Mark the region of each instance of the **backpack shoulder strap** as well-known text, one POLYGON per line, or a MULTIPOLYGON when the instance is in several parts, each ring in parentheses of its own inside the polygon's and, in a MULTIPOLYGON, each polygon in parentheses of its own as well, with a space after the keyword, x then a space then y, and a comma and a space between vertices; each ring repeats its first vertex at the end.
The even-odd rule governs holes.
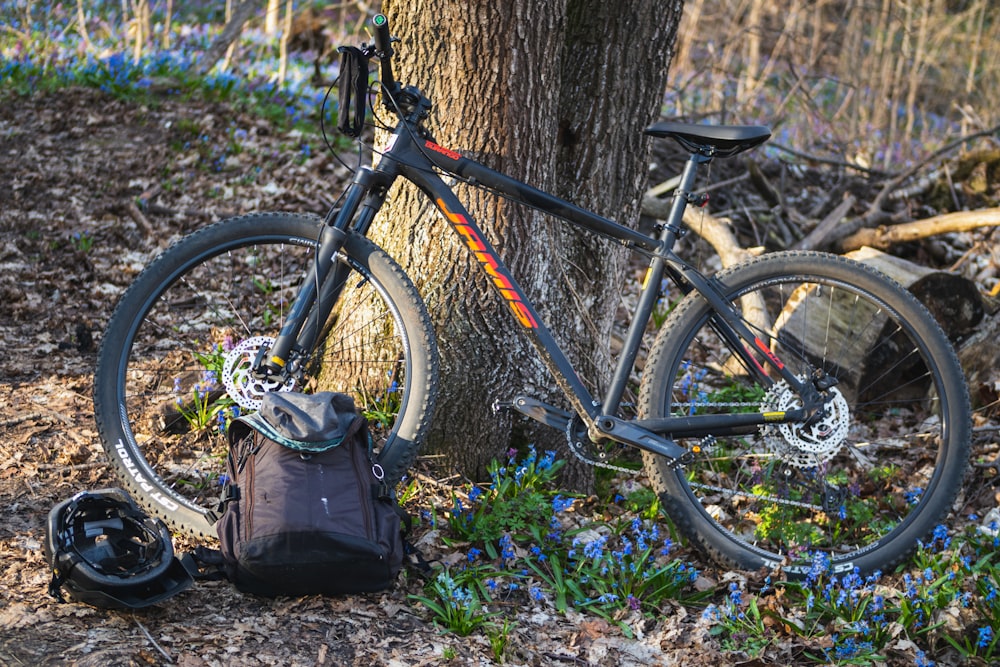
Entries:
POLYGON ((225 561, 220 550, 197 546, 193 551, 183 554, 180 558, 180 562, 193 579, 206 581, 229 580, 225 568, 225 561))

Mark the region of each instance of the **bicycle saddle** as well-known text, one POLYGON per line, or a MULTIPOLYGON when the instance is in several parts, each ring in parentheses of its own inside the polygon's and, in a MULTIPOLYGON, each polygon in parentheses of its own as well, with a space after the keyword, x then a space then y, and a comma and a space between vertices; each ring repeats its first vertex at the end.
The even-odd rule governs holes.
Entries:
POLYGON ((767 126, 720 125, 714 126, 665 121, 653 124, 644 130, 644 134, 659 138, 673 138, 690 152, 702 154, 711 157, 730 157, 761 144, 771 136, 770 130, 767 126))

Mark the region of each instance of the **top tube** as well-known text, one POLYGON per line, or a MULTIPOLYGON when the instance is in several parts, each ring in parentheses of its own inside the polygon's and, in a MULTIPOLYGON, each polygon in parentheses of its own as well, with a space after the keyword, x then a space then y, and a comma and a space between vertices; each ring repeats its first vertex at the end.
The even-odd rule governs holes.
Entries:
POLYGON ((453 175, 459 176, 474 186, 481 186, 506 196, 514 201, 580 226, 591 231, 617 240, 627 247, 634 247, 654 253, 661 250, 663 245, 661 241, 609 219, 501 173, 430 140, 417 137, 415 129, 402 120, 395 133, 391 148, 382 156, 398 162, 405 175, 408 167, 419 168, 426 163, 453 175))

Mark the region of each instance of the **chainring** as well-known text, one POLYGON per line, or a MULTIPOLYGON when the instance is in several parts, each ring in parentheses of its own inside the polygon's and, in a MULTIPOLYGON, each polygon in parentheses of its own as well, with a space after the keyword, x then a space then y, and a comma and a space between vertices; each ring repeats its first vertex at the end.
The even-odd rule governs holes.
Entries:
MULTIPOLYGON (((846 399, 835 386, 828 390, 829 398, 824 405, 825 414, 821 419, 811 424, 795 423, 768 424, 761 427, 761 432, 769 450, 788 465, 801 468, 815 467, 832 459, 841 449, 849 433, 850 411, 846 399)), ((783 379, 773 385, 761 401, 761 412, 783 412, 801 408, 800 398, 783 379)))
POLYGON ((586 426, 578 415, 573 415, 568 421, 565 433, 570 451, 579 459, 589 465, 624 472, 635 473, 630 469, 612 464, 609 450, 591 441, 586 426))
POLYGON ((230 397, 244 410, 253 411, 259 410, 264 394, 275 391, 291 391, 294 387, 294 378, 283 381, 279 378, 270 378, 264 379, 256 377, 253 372, 253 364, 261 349, 268 349, 276 342, 273 337, 258 336, 245 339, 239 343, 225 356, 222 372, 222 381, 230 397))

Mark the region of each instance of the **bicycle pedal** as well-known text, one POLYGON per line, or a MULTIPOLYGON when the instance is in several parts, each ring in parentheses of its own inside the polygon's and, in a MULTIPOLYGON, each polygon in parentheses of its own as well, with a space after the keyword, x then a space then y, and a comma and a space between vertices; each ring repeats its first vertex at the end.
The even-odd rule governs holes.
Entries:
POLYGON ((493 414, 497 414, 503 411, 508 411, 512 410, 514 405, 512 401, 507 401, 495 400, 491 407, 493 414))

